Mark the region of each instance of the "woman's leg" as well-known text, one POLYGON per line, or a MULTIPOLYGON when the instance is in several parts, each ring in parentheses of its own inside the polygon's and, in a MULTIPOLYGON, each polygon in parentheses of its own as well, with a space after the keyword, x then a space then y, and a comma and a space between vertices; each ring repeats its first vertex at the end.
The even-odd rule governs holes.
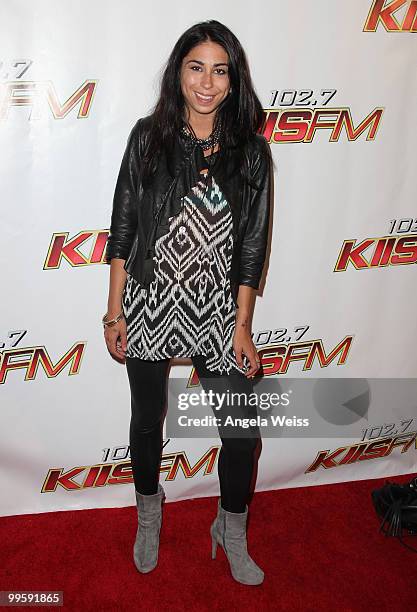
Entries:
POLYGON ((221 545, 228 559, 232 575, 236 581, 248 585, 260 585, 264 579, 264 572, 249 555, 246 534, 246 530, 248 510, 247 505, 255 462, 255 450, 260 438, 259 426, 246 427, 242 426, 231 427, 225 424, 225 417, 248 419, 257 417, 257 407, 245 401, 253 391, 252 382, 245 377, 243 373, 233 369, 229 375, 217 375, 206 370, 204 357, 198 355, 193 361, 204 390, 209 391, 240 394, 241 402, 236 401, 238 396, 233 396, 233 402, 226 402, 213 407, 213 411, 223 424, 218 427, 222 443, 218 464, 221 498, 218 502, 217 515, 210 528, 212 543, 212 558, 215 558, 217 545, 221 545))
POLYGON ((152 495, 158 492, 158 487, 162 449, 162 435, 166 398, 166 384, 168 368, 170 362, 169 358, 156 361, 151 361, 126 357, 126 366, 129 380, 131 396, 130 447, 132 469, 136 492, 146 495, 152 495))
MULTIPOLYGON (((224 510, 235 513, 244 513, 248 502, 255 463, 255 451, 261 434, 257 425, 248 428, 238 427, 219 427, 219 433, 222 443, 218 459, 218 470, 221 498, 221 505, 224 510)), ((253 384, 242 373, 235 369, 228 375, 220 375, 207 369, 205 365, 205 356, 198 355, 192 358, 193 364, 196 370, 203 388, 207 392, 211 389, 217 393, 240 393, 246 396, 253 392, 253 384)), ((226 401, 219 410, 213 409, 214 414, 224 420, 228 414, 234 418, 257 418, 256 406, 235 405, 226 406, 226 401)))

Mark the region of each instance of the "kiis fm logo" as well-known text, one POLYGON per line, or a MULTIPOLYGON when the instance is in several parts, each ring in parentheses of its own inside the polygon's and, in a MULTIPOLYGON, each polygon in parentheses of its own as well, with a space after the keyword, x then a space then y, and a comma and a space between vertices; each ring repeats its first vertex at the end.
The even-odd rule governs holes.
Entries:
POLYGON ((29 59, 16 59, 9 61, 0 61, 0 80, 5 82, 0 83, 0 121, 7 119, 11 107, 20 107, 25 106, 31 109, 29 120, 39 120, 45 113, 45 109, 49 109, 55 119, 62 119, 79 104, 79 108, 77 118, 88 118, 98 81, 94 80, 86 80, 69 96, 65 102, 61 103, 52 81, 48 80, 25 81, 21 80, 34 61, 29 59))
MULTIPOLYGON (((314 364, 324 369, 335 362, 337 366, 345 365, 355 335, 347 335, 332 348, 326 350, 324 339, 301 340, 309 329, 310 325, 299 325, 292 330, 285 328, 280 328, 269 330, 263 330, 252 333, 252 339, 257 349, 261 365, 258 375, 265 377, 281 375, 287 373, 290 366, 298 361, 303 363, 303 371, 311 370, 314 364)), ((200 385, 197 371, 192 367, 187 385, 188 388, 200 385)))
POLYGON ((383 26, 387 32, 417 32, 417 0, 402 0, 374 0, 365 23, 363 30, 365 32, 375 32, 379 24, 383 26), (399 15, 395 16, 393 14, 402 9, 400 13, 403 22, 398 21, 399 15))
POLYGON ((79 374, 82 359, 87 342, 83 341, 77 342, 54 364, 45 346, 39 346, 15 348, 27 332, 27 330, 15 330, 7 333, 6 341, 0 342, 0 384, 4 384, 8 373, 12 371, 21 369, 25 370, 25 381, 31 380, 35 379, 40 365, 48 378, 56 378, 69 363, 68 376, 79 374))
POLYGON ((356 239, 345 240, 341 248, 334 270, 336 272, 345 271, 350 263, 357 270, 411 264, 417 263, 417 219, 409 218, 395 219, 390 221, 389 235, 363 239, 358 245, 356 239), (393 232, 398 235, 392 236, 393 232))
POLYGON ((71 238, 68 238, 70 232, 61 232, 53 234, 43 268, 45 270, 59 268, 63 259, 64 259, 73 267, 104 263, 105 250, 109 232, 109 230, 85 230, 80 232, 71 238), (89 253, 84 253, 80 252, 79 247, 88 247, 89 253))
MULTIPOLYGON (((119 484, 128 484, 133 483, 133 474, 130 460, 113 463, 102 463, 89 466, 78 466, 65 471, 64 468, 53 468, 49 470, 42 487, 41 492, 55 492, 59 486, 68 491, 81 490, 119 484)), ((171 482, 177 478, 179 470, 186 479, 194 478, 203 469, 203 476, 212 474, 220 448, 219 446, 213 446, 202 455, 192 467, 189 461, 186 452, 182 451, 162 455, 160 472, 166 474, 165 481, 171 482)), ((122 447, 126 450, 125 455, 129 456, 129 447, 122 447)))
MULTIPOLYGON (((318 130, 330 130, 329 142, 338 142, 344 128, 348 141, 356 141, 362 134, 366 133, 366 141, 374 140, 383 114, 383 107, 377 107, 355 127, 353 121, 350 108, 344 107, 329 108, 269 109, 265 111, 265 120, 261 131, 269 143, 311 143, 318 130)), ((288 89, 282 93, 288 93, 288 89)))
POLYGON ((417 449, 417 431, 404 432, 413 423, 414 419, 408 419, 402 421, 399 427, 393 432, 392 424, 385 424, 379 427, 380 431, 385 428, 392 431, 392 435, 379 437, 375 439, 372 435, 372 431, 378 428, 367 428, 361 441, 354 444, 340 447, 333 451, 328 449, 319 451, 313 463, 306 469, 305 473, 315 472, 318 468, 329 469, 345 465, 350 465, 362 461, 374 459, 381 459, 390 455, 395 448, 401 448, 401 453, 405 453, 411 448, 417 449))

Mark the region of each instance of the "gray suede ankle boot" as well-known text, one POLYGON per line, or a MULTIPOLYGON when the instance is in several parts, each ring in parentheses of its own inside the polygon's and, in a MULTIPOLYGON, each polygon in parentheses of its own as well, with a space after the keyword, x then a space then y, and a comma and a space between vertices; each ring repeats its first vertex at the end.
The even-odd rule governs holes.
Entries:
POLYGON ((218 513, 216 518, 211 526, 210 531, 212 539, 212 558, 215 559, 217 546, 220 543, 228 559, 233 578, 238 582, 248 585, 258 585, 262 583, 264 579, 264 572, 260 569, 249 555, 247 550, 246 527, 248 506, 244 513, 232 513, 227 511, 222 508, 220 498, 218 504, 218 513))
POLYGON ((156 494, 150 495, 142 495, 135 490, 138 514, 138 527, 133 551, 136 568, 142 573, 147 573, 153 570, 156 566, 158 561, 159 541, 159 537, 162 520, 162 502, 165 495, 162 487, 158 482, 158 490, 156 494))

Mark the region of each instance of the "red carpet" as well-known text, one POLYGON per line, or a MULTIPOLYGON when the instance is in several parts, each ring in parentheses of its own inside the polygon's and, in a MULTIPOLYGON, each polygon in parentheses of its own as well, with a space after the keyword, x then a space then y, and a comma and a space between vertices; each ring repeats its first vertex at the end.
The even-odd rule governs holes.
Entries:
MULTIPOLYGON (((211 560, 209 527, 216 511, 216 498, 206 498, 165 504, 158 567, 148 575, 139 574, 132 563, 131 552, 137 524, 135 508, 72 511, 1 518, 0 525, 2 568, 0 578, 0 590, 64 590, 64 609, 80 611, 95 610, 153 610, 174 612, 181 610, 238 610, 253 606, 259 610, 326 611, 415 610, 417 554, 406 549, 397 541, 378 533, 379 523, 371 504, 370 491, 382 485, 385 479, 379 479, 257 493, 251 503, 248 535, 249 551, 266 573, 264 584, 254 587, 240 585, 232 579, 224 553, 219 547, 216 560, 211 560)), ((406 482, 412 475, 390 477, 397 482, 406 482)))

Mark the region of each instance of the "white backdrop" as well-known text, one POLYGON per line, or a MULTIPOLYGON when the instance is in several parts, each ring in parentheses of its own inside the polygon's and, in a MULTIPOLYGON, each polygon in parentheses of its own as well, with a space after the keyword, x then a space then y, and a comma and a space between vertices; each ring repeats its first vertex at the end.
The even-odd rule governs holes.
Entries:
MULTIPOLYGON (((115 183, 127 137, 137 118, 146 115, 155 101, 160 73, 176 40, 192 23, 217 18, 236 34, 247 52, 255 87, 269 120, 267 127, 276 166, 273 230, 265 285, 257 302, 252 328, 260 349, 296 352, 300 343, 310 355, 320 346, 327 357, 345 338, 350 347, 341 361, 339 352, 327 365, 315 355, 310 369, 305 369, 306 360, 291 360, 287 370, 269 371, 275 377, 407 378, 416 376, 415 268, 417 231, 415 193, 417 75, 415 69, 417 42, 413 3, 406 2, 391 14, 390 3, 368 0, 297 2, 290 0, 265 0, 262 4, 214 0, 205 8, 191 1, 165 2, 77 0, 65 5, 48 0, 6 0, 0 8, 0 134, 2 307, 0 405, 1 515, 57 510, 123 506, 135 503, 127 452, 130 409, 126 369, 107 354, 100 319, 106 309, 109 269, 102 261, 115 183), (371 238, 368 248, 349 257, 344 270, 335 271, 345 240, 353 240, 355 246, 371 238), (295 328, 309 326, 303 334, 295 328)), ((359 443, 357 439, 264 439, 256 490, 304 486, 417 471, 416 441, 365 461, 308 471, 318 452, 359 443)), ((219 439, 167 439, 161 477, 169 501, 218 494, 216 455, 219 439), (167 473, 175 458, 193 467, 212 448, 214 461, 207 471, 167 473)), ((171 377, 189 377, 191 365, 172 365, 171 377)), ((402 416, 417 417, 415 403, 402 416)), ((408 434, 417 430, 417 418, 408 427, 408 434)))

